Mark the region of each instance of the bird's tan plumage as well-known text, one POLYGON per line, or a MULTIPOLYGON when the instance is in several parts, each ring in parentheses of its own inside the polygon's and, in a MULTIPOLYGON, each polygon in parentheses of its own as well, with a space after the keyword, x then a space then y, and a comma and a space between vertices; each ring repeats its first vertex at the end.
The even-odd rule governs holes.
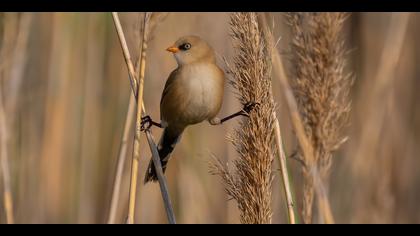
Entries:
POLYGON ((162 97, 161 104, 161 120, 169 125, 185 126, 197 123, 214 118, 220 109, 223 97, 224 78, 224 74, 215 64, 209 63, 194 63, 192 64, 183 66, 174 71, 169 78, 162 97))
MULTIPOLYGON (((173 53, 178 64, 178 68, 173 71, 168 78, 163 91, 160 104, 161 120, 161 126, 165 129, 158 146, 160 156, 164 170, 175 145, 186 127, 207 120, 212 124, 217 124, 220 120, 216 116, 220 110, 223 99, 225 78, 224 73, 216 64, 215 55, 213 49, 203 40, 196 36, 188 36, 178 39, 170 49, 173 53)), ((145 182, 158 180, 151 161, 145 178, 145 182)))

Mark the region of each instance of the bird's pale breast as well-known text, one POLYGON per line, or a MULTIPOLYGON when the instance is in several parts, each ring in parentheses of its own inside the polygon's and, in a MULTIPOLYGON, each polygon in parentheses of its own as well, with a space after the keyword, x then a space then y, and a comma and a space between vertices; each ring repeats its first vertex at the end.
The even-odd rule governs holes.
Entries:
POLYGON ((214 117, 219 111, 223 100, 224 80, 224 74, 215 64, 207 63, 196 64, 188 65, 179 68, 176 78, 175 78, 162 101, 161 110, 162 120, 170 125, 173 123, 189 125, 190 124, 195 124, 214 117))

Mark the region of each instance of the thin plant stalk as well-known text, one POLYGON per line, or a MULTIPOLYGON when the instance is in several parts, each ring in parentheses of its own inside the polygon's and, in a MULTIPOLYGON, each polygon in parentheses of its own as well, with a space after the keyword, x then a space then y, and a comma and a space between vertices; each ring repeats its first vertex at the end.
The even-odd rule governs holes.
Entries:
MULTIPOLYGON (((289 178, 289 173, 287 165, 287 160, 283 146, 282 135, 281 137, 280 126, 279 121, 275 112, 273 112, 274 122, 275 141, 276 143, 279 160, 280 169, 281 169, 283 187, 286 196, 286 200, 288 212, 289 222, 291 224, 296 224, 295 211, 295 202, 292 193, 291 187, 292 185, 289 178)), ((265 35, 267 36, 269 41, 272 40, 272 33, 269 29, 264 14, 260 14, 258 15, 260 22, 261 20, 261 25, 265 35)), ((275 47, 275 44, 270 43, 270 45, 275 47)))
POLYGON ((140 68, 138 80, 137 93, 137 106, 136 121, 134 143, 133 150, 132 167, 131 176, 130 191, 129 206, 128 223, 133 225, 134 221, 135 205, 137 189, 138 172, 140 157, 140 144, 141 132, 140 128, 141 126, 142 110, 144 83, 145 67, 146 61, 147 39, 147 34, 146 36, 147 29, 148 13, 145 13, 144 22, 142 43, 140 64, 140 68))
POLYGON ((1 148, 0 157, 0 163, 4 189, 3 192, 3 200, 6 216, 6 220, 7 224, 14 224, 13 204, 13 200, 11 190, 10 170, 8 159, 8 149, 7 145, 8 135, 6 123, 6 119, 3 100, 3 95, 0 87, 0 150, 1 148))
MULTIPOLYGON (((129 72, 131 85, 137 104, 141 104, 144 110, 142 95, 142 93, 139 97, 139 91, 143 92, 143 88, 140 88, 139 83, 137 82, 133 64, 126 41, 124 33, 117 13, 113 12, 112 14, 114 22, 120 42, 123 52, 126 64, 129 72)), ((134 145, 132 162, 131 169, 130 185, 129 194, 129 207, 127 219, 127 224, 133 224, 134 222, 135 207, 137 188, 138 171, 139 161, 139 144, 140 134, 136 131, 134 145)), ((140 65, 140 71, 146 67, 141 65, 140 65)), ((137 123, 138 119, 136 119, 136 129, 137 130, 137 123)), ((141 113, 141 106, 136 106, 139 108, 141 113)), ((138 116, 136 113, 136 117, 138 116)))
POLYGON ((289 221, 290 224, 296 224, 295 211, 295 207, 294 200, 292 194, 291 187, 291 183, 289 179, 289 174, 288 172, 286 156, 284 151, 282 138, 281 135, 279 122, 275 113, 273 113, 274 119, 274 123, 275 137, 276 145, 278 150, 278 154, 281 172, 282 175, 283 187, 284 188, 286 197, 288 213, 289 221))
MULTIPOLYGON (((137 142, 139 146, 141 115, 141 111, 146 114, 145 108, 142 97, 143 87, 144 83, 145 61, 147 45, 147 34, 146 36, 147 28, 148 14, 145 14, 145 17, 143 31, 143 40, 141 52, 140 63, 139 83, 136 82, 136 77, 133 64, 131 58, 119 18, 117 13, 113 12, 112 14, 114 22, 119 38, 130 77, 133 94, 136 98, 137 106, 136 133, 133 154, 135 158, 136 142, 137 142)), ((130 189, 129 210, 127 222, 131 224, 134 222, 135 199, 136 193, 138 174, 138 164, 139 159, 133 158, 131 174, 130 189)), ((162 169, 157 171, 159 183, 161 188, 166 212, 170 223, 175 223, 175 219, 172 205, 170 201, 169 192, 167 188, 166 179, 164 178, 162 169)), ((148 140, 150 144, 150 139, 148 139, 148 140)))
MULTIPOLYGON (((120 146, 117 163, 117 168, 113 186, 113 191, 111 199, 110 209, 108 219, 108 224, 112 224, 115 223, 116 215, 118 207, 120 189, 124 166, 126 160, 127 150, 128 141, 130 133, 131 125, 133 123, 137 99, 137 83, 137 79, 132 80, 139 72, 139 68, 141 61, 141 44, 140 47, 139 54, 139 59, 136 65, 135 71, 133 72, 134 66, 132 66, 132 62, 127 43, 122 43, 121 45, 124 52, 124 56, 127 66, 129 73, 129 78, 133 93, 131 93, 129 100, 129 104, 124 127, 123 135, 120 146)), ((121 42, 126 42, 124 33, 118 17, 117 13, 112 13, 115 24, 116 29, 121 42)), ((145 113, 144 106, 142 106, 144 114, 145 113)))
MULTIPOLYGON (((134 219, 137 188, 138 173, 140 153, 140 139, 141 133, 139 127, 140 127, 142 106, 143 104, 143 84, 145 65, 145 48, 142 48, 139 79, 136 83, 134 68, 129 51, 118 15, 114 11, 112 14, 117 30, 120 39, 121 45, 123 49, 124 55, 128 69, 130 73, 130 79, 132 88, 136 97, 137 104, 136 123, 136 129, 134 142, 132 162, 131 169, 131 173, 129 195, 129 207, 127 221, 128 224, 134 224, 134 219)), ((145 40, 146 35, 146 31, 144 27, 143 34, 143 40, 145 40)), ((143 46, 147 43, 143 42, 143 46)), ((146 24, 146 20, 144 23, 146 24)))
MULTIPOLYGON (((136 99, 132 93, 130 93, 129 104, 125 122, 124 129, 119 151, 117 163, 116 173, 113 186, 113 191, 111 199, 110 209, 108 219, 108 224, 114 224, 115 222, 119 199, 120 194, 120 190, 123 172, 127 154, 127 149, 131 126, 134 120, 135 109, 136 105, 136 99)), ((136 65, 136 74, 138 74, 141 57, 139 55, 139 59, 136 65)))
POLYGON ((134 66, 132 62, 129 50, 121 24, 117 12, 112 12, 113 22, 114 20, 114 25, 116 29, 123 52, 124 58, 126 63, 130 78, 130 84, 136 100, 137 100, 137 85, 136 74, 134 68, 134 66))
POLYGON ((131 125, 133 123, 135 111, 136 102, 133 94, 131 92, 129 103, 128 110, 124 127, 123 135, 120 146, 118 158, 117 163, 117 168, 113 186, 113 190, 112 195, 109 215, 108 218, 108 224, 113 224, 115 223, 118 206, 119 200, 120 192, 122 177, 124 169, 124 165, 126 160, 128 146, 128 142, 130 133, 131 125))

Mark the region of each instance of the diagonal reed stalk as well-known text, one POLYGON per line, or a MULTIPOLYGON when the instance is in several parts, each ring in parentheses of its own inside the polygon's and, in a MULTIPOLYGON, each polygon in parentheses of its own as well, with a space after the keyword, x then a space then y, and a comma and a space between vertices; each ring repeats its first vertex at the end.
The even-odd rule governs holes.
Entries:
POLYGON ((122 137, 118 156, 116 172, 114 181, 110 207, 108 218, 108 224, 112 224, 116 223, 116 216, 118 207, 120 192, 122 178, 124 169, 124 165, 126 160, 128 146, 128 142, 130 133, 131 125, 134 119, 136 101, 132 93, 130 95, 128 109, 122 137))
MULTIPOLYGON (((141 111, 141 104, 144 109, 142 94, 139 96, 139 91, 143 91, 143 90, 136 79, 134 68, 128 47, 122 27, 117 13, 113 12, 112 14, 114 22, 120 42, 123 52, 124 57, 129 73, 131 85, 135 99, 137 104, 140 104, 140 113, 141 111)), ((138 135, 138 132, 135 132, 135 137, 133 153, 131 169, 130 187, 129 194, 129 207, 127 219, 127 223, 132 224, 134 223, 135 203, 136 199, 137 185, 138 174, 139 156, 139 141, 140 135, 138 135)), ((146 66, 140 66, 140 70, 146 66)), ((137 123, 138 119, 136 119, 136 130, 137 128, 137 123)), ((139 108, 139 106, 136 107, 139 108)))
POLYGON ((274 120, 274 124, 275 138, 276 144, 279 160, 280 167, 282 176, 283 186, 285 192, 287 204, 288 213, 289 221, 290 224, 296 224, 295 211, 295 205, 294 200, 292 195, 291 184, 290 180, 289 179, 289 174, 287 166, 287 161, 285 153, 283 146, 282 135, 281 137, 280 126, 279 121, 275 112, 273 114, 274 120))
MULTIPOLYGON (((110 207, 108 219, 108 224, 116 223, 115 222, 118 206, 122 177, 127 154, 128 141, 130 133, 131 125, 133 122, 136 103, 136 96, 135 98, 132 92, 130 96, 129 104, 124 127, 123 135, 120 146, 119 151, 116 170, 116 173, 114 181, 110 207)), ((161 13, 157 14, 155 13, 151 15, 151 20, 149 28, 149 41, 152 36, 152 30, 169 14, 165 13, 161 13)), ((141 44, 140 47, 138 60, 136 65, 136 69, 135 73, 131 73, 134 75, 139 73, 139 66, 141 62, 141 44)), ((133 91, 136 95, 137 91, 137 80, 131 80, 132 76, 129 76, 130 82, 133 86, 133 91)), ((125 38, 121 27, 117 27, 117 29, 122 38, 125 38)), ((125 50, 129 49, 125 46, 124 46, 125 50)), ((143 107, 143 111, 145 114, 144 105, 143 107)), ((131 64, 127 66, 131 68, 131 64)), ((128 57, 126 58, 130 58, 128 53, 128 57)))
POLYGON ((123 54, 127 67, 129 73, 129 77, 132 91, 137 102, 138 97, 137 94, 138 90, 137 86, 138 86, 136 74, 134 68, 126 39, 117 12, 112 12, 112 14, 114 25, 116 29, 123 52, 123 54))
MULTIPOLYGON (((145 69, 146 57, 148 24, 150 17, 150 13, 145 13, 143 29, 143 36, 140 61, 139 82, 136 81, 136 76, 131 58, 119 18, 117 13, 113 11, 112 15, 117 32, 129 73, 132 90, 137 103, 136 124, 136 133, 135 137, 131 171, 130 191, 129 200, 129 210, 127 219, 127 223, 132 224, 134 223, 135 204, 135 200, 137 189, 138 172, 140 141, 141 113, 146 113, 142 97, 143 93, 145 69)), ((159 169, 157 172, 162 195, 164 202, 167 215, 170 223, 175 223, 175 219, 172 206, 167 188, 166 180, 161 169, 160 162, 156 165, 156 156, 153 154, 155 168, 159 169)), ((151 145, 152 140, 149 131, 147 131, 147 137, 152 153, 152 154, 157 153, 156 145, 151 145)))

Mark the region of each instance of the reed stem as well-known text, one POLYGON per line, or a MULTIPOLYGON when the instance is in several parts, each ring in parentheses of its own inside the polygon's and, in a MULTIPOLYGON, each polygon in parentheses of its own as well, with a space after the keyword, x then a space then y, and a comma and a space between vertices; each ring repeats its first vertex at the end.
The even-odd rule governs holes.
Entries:
POLYGON ((3 202, 5 210, 6 216, 6 220, 7 224, 14 224, 13 204, 13 200, 11 190, 10 170, 8 156, 8 135, 6 119, 3 100, 2 88, 0 88, 0 151, 0 163, 1 171, 3 182, 3 202))
POLYGON ((118 158, 117 163, 117 168, 113 186, 113 191, 111 199, 110 210, 108 218, 108 224, 113 224, 115 223, 118 206, 122 178, 127 154, 128 142, 130 133, 131 125, 134 119, 134 115, 136 102, 132 93, 130 95, 128 110, 124 127, 123 135, 120 146, 118 158))
MULTIPOLYGON (((127 223, 131 224, 134 223, 135 199, 137 188, 139 158, 141 117, 142 113, 146 115, 145 107, 143 101, 143 91, 146 59, 147 39, 147 24, 150 17, 149 13, 146 13, 144 18, 143 37, 140 61, 139 81, 137 84, 134 68, 128 48, 119 18, 117 13, 113 12, 112 14, 114 22, 127 66, 130 77, 132 90, 137 102, 136 128, 132 162, 131 177, 130 185, 129 208, 127 223)), ((156 165, 156 160, 153 159, 157 169, 159 169, 157 172, 166 212, 170 223, 175 223, 175 219, 172 205, 170 201, 169 193, 160 162, 156 165)), ((149 145, 153 140, 148 139, 149 145)), ((152 153, 156 150, 151 149, 152 153)))
POLYGON ((295 205, 291 189, 291 183, 289 179, 289 174, 288 172, 286 156, 284 151, 282 138, 281 135, 279 122, 275 113, 273 113, 274 119, 275 138, 278 151, 278 154, 281 171, 282 177, 283 185, 285 192, 287 204, 288 213, 289 221, 290 224, 296 224, 295 211, 295 205))

